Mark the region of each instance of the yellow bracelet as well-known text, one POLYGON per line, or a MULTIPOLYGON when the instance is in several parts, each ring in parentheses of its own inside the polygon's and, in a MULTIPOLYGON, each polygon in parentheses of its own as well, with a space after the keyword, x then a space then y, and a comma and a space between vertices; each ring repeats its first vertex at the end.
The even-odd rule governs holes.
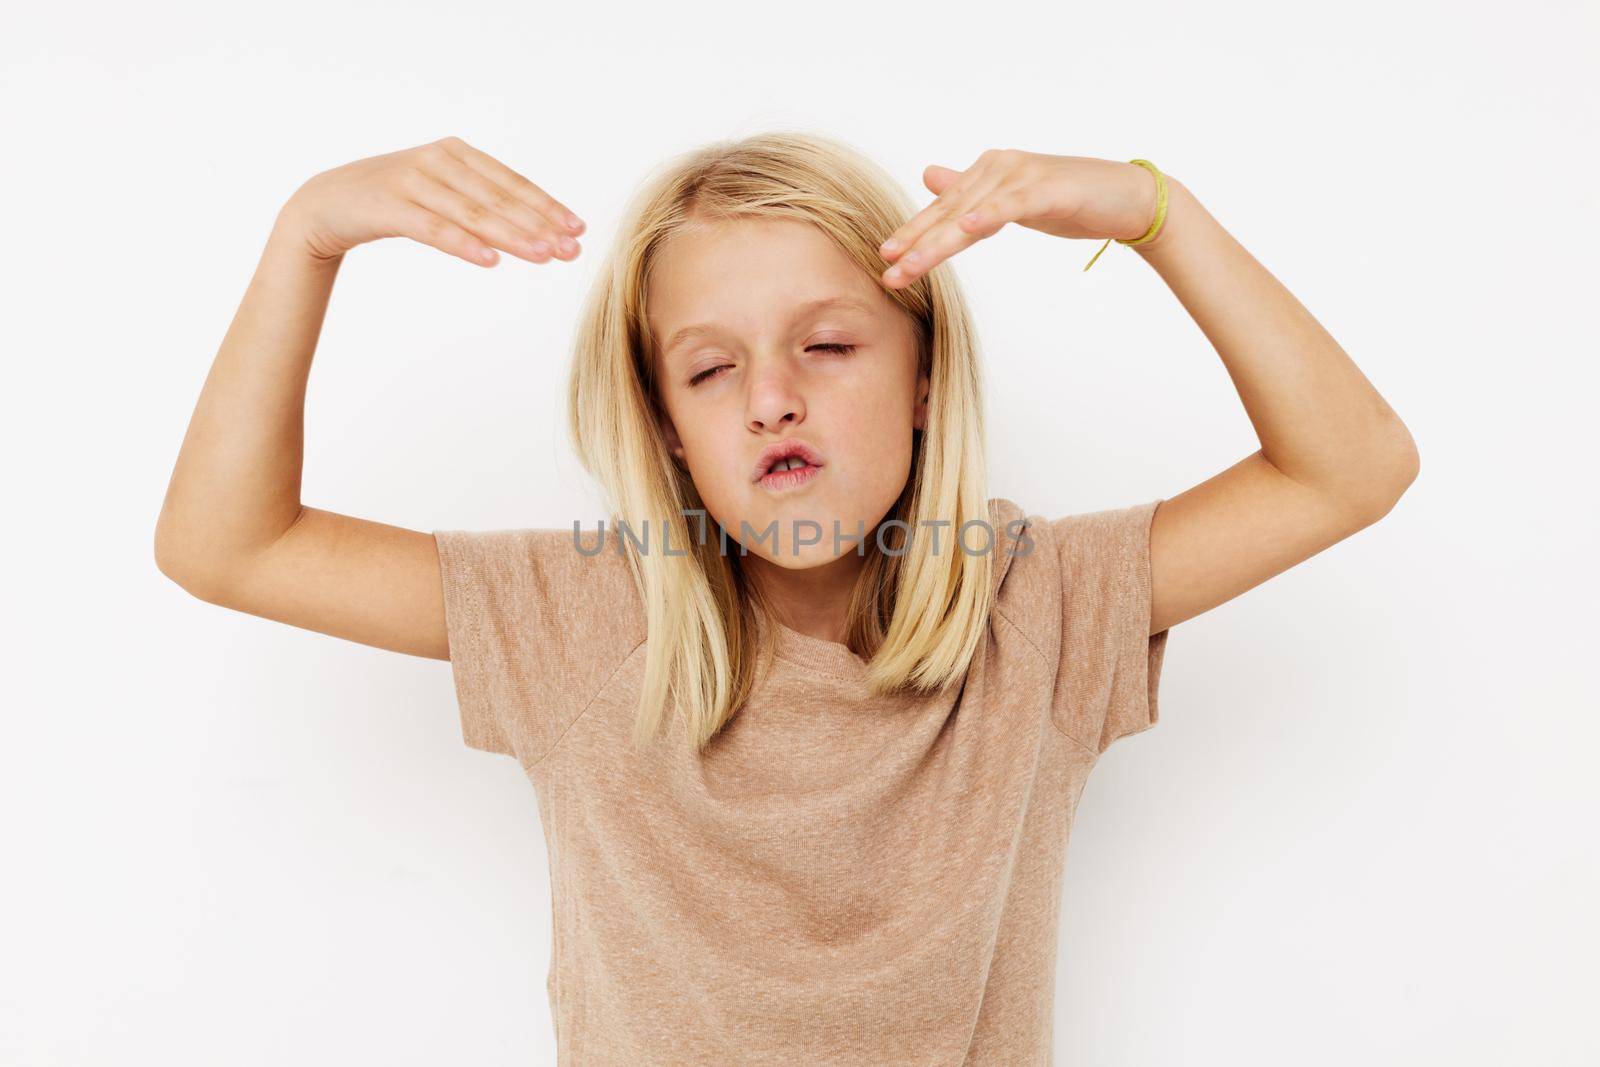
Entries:
MULTIPOLYGON (((1164 174, 1151 162, 1144 159, 1134 159, 1129 161, 1145 168, 1154 175, 1157 183, 1157 203, 1155 216, 1148 230, 1141 237, 1132 240, 1114 239, 1119 243, 1126 245, 1137 245, 1153 240, 1162 227, 1166 216, 1168 203, 1168 187, 1164 174)), ((1111 242, 1109 238, 1085 266, 1084 271, 1088 270, 1111 242)))

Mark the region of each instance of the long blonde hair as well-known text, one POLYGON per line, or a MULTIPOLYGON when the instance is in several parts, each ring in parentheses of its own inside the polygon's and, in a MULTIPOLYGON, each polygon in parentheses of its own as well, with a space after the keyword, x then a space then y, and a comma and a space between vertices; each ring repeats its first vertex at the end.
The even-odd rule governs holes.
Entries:
MULTIPOLYGON (((668 531, 673 554, 621 540, 646 611, 647 649, 633 741, 643 746, 671 720, 701 749, 748 699, 775 631, 758 625, 775 618, 733 551, 724 550, 713 517, 695 520, 691 511, 705 508, 687 472, 675 462, 659 427, 654 341, 648 325, 646 279, 662 244, 695 218, 801 220, 815 225, 875 279, 885 265, 876 246, 916 211, 907 195, 884 169, 841 141, 809 133, 778 131, 711 143, 678 155, 656 169, 633 196, 581 313, 569 383, 568 425, 580 463, 601 485, 614 529, 668 531)), ((993 552, 962 551, 956 539, 969 519, 989 522, 978 344, 965 300, 947 264, 940 264, 909 286, 886 291, 916 325, 920 372, 930 377, 926 431, 913 431, 912 475, 885 520, 901 520, 883 553, 873 530, 865 537, 865 562, 851 600, 847 647, 870 662, 866 680, 873 693, 938 690, 962 678, 988 623, 993 552), (936 552, 927 522, 941 525, 936 552)))

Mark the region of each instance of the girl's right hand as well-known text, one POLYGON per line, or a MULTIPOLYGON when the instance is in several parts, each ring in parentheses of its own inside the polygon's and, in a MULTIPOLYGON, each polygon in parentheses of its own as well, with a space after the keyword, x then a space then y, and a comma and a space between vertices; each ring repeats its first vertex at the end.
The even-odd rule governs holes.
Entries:
POLYGON ((315 175, 293 193, 280 214, 280 221, 292 227, 314 257, 333 261, 357 245, 387 237, 406 236, 481 266, 493 266, 498 260, 495 247, 536 263, 574 259, 580 250, 575 238, 585 227, 574 213, 535 184, 492 157, 451 136, 418 147, 359 160, 315 175))

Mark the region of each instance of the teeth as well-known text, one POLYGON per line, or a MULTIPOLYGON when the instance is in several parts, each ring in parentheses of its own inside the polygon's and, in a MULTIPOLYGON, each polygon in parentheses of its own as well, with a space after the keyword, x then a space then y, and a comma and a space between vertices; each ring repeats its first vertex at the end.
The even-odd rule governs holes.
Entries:
POLYGON ((769 473, 784 471, 806 466, 806 462, 800 456, 791 456, 777 462, 770 468, 769 473))

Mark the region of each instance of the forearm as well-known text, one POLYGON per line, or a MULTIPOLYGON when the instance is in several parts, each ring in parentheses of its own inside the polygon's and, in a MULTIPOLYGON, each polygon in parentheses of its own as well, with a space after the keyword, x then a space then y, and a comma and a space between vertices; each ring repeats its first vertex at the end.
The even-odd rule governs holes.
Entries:
POLYGON ((244 297, 207 376, 174 467, 157 525, 155 548, 159 568, 185 585, 215 583, 230 568, 273 542, 300 516, 304 403, 308 374, 340 260, 324 260, 311 256, 286 210, 278 217, 244 297))
POLYGON ((1133 246, 1169 286, 1221 357, 1260 441, 1262 456, 1285 475, 1363 512, 1387 510, 1415 477, 1419 459, 1412 437, 1395 412, 1312 314, 1205 209, 1183 184, 1169 176, 1169 207, 1166 223, 1155 242, 1133 246))

